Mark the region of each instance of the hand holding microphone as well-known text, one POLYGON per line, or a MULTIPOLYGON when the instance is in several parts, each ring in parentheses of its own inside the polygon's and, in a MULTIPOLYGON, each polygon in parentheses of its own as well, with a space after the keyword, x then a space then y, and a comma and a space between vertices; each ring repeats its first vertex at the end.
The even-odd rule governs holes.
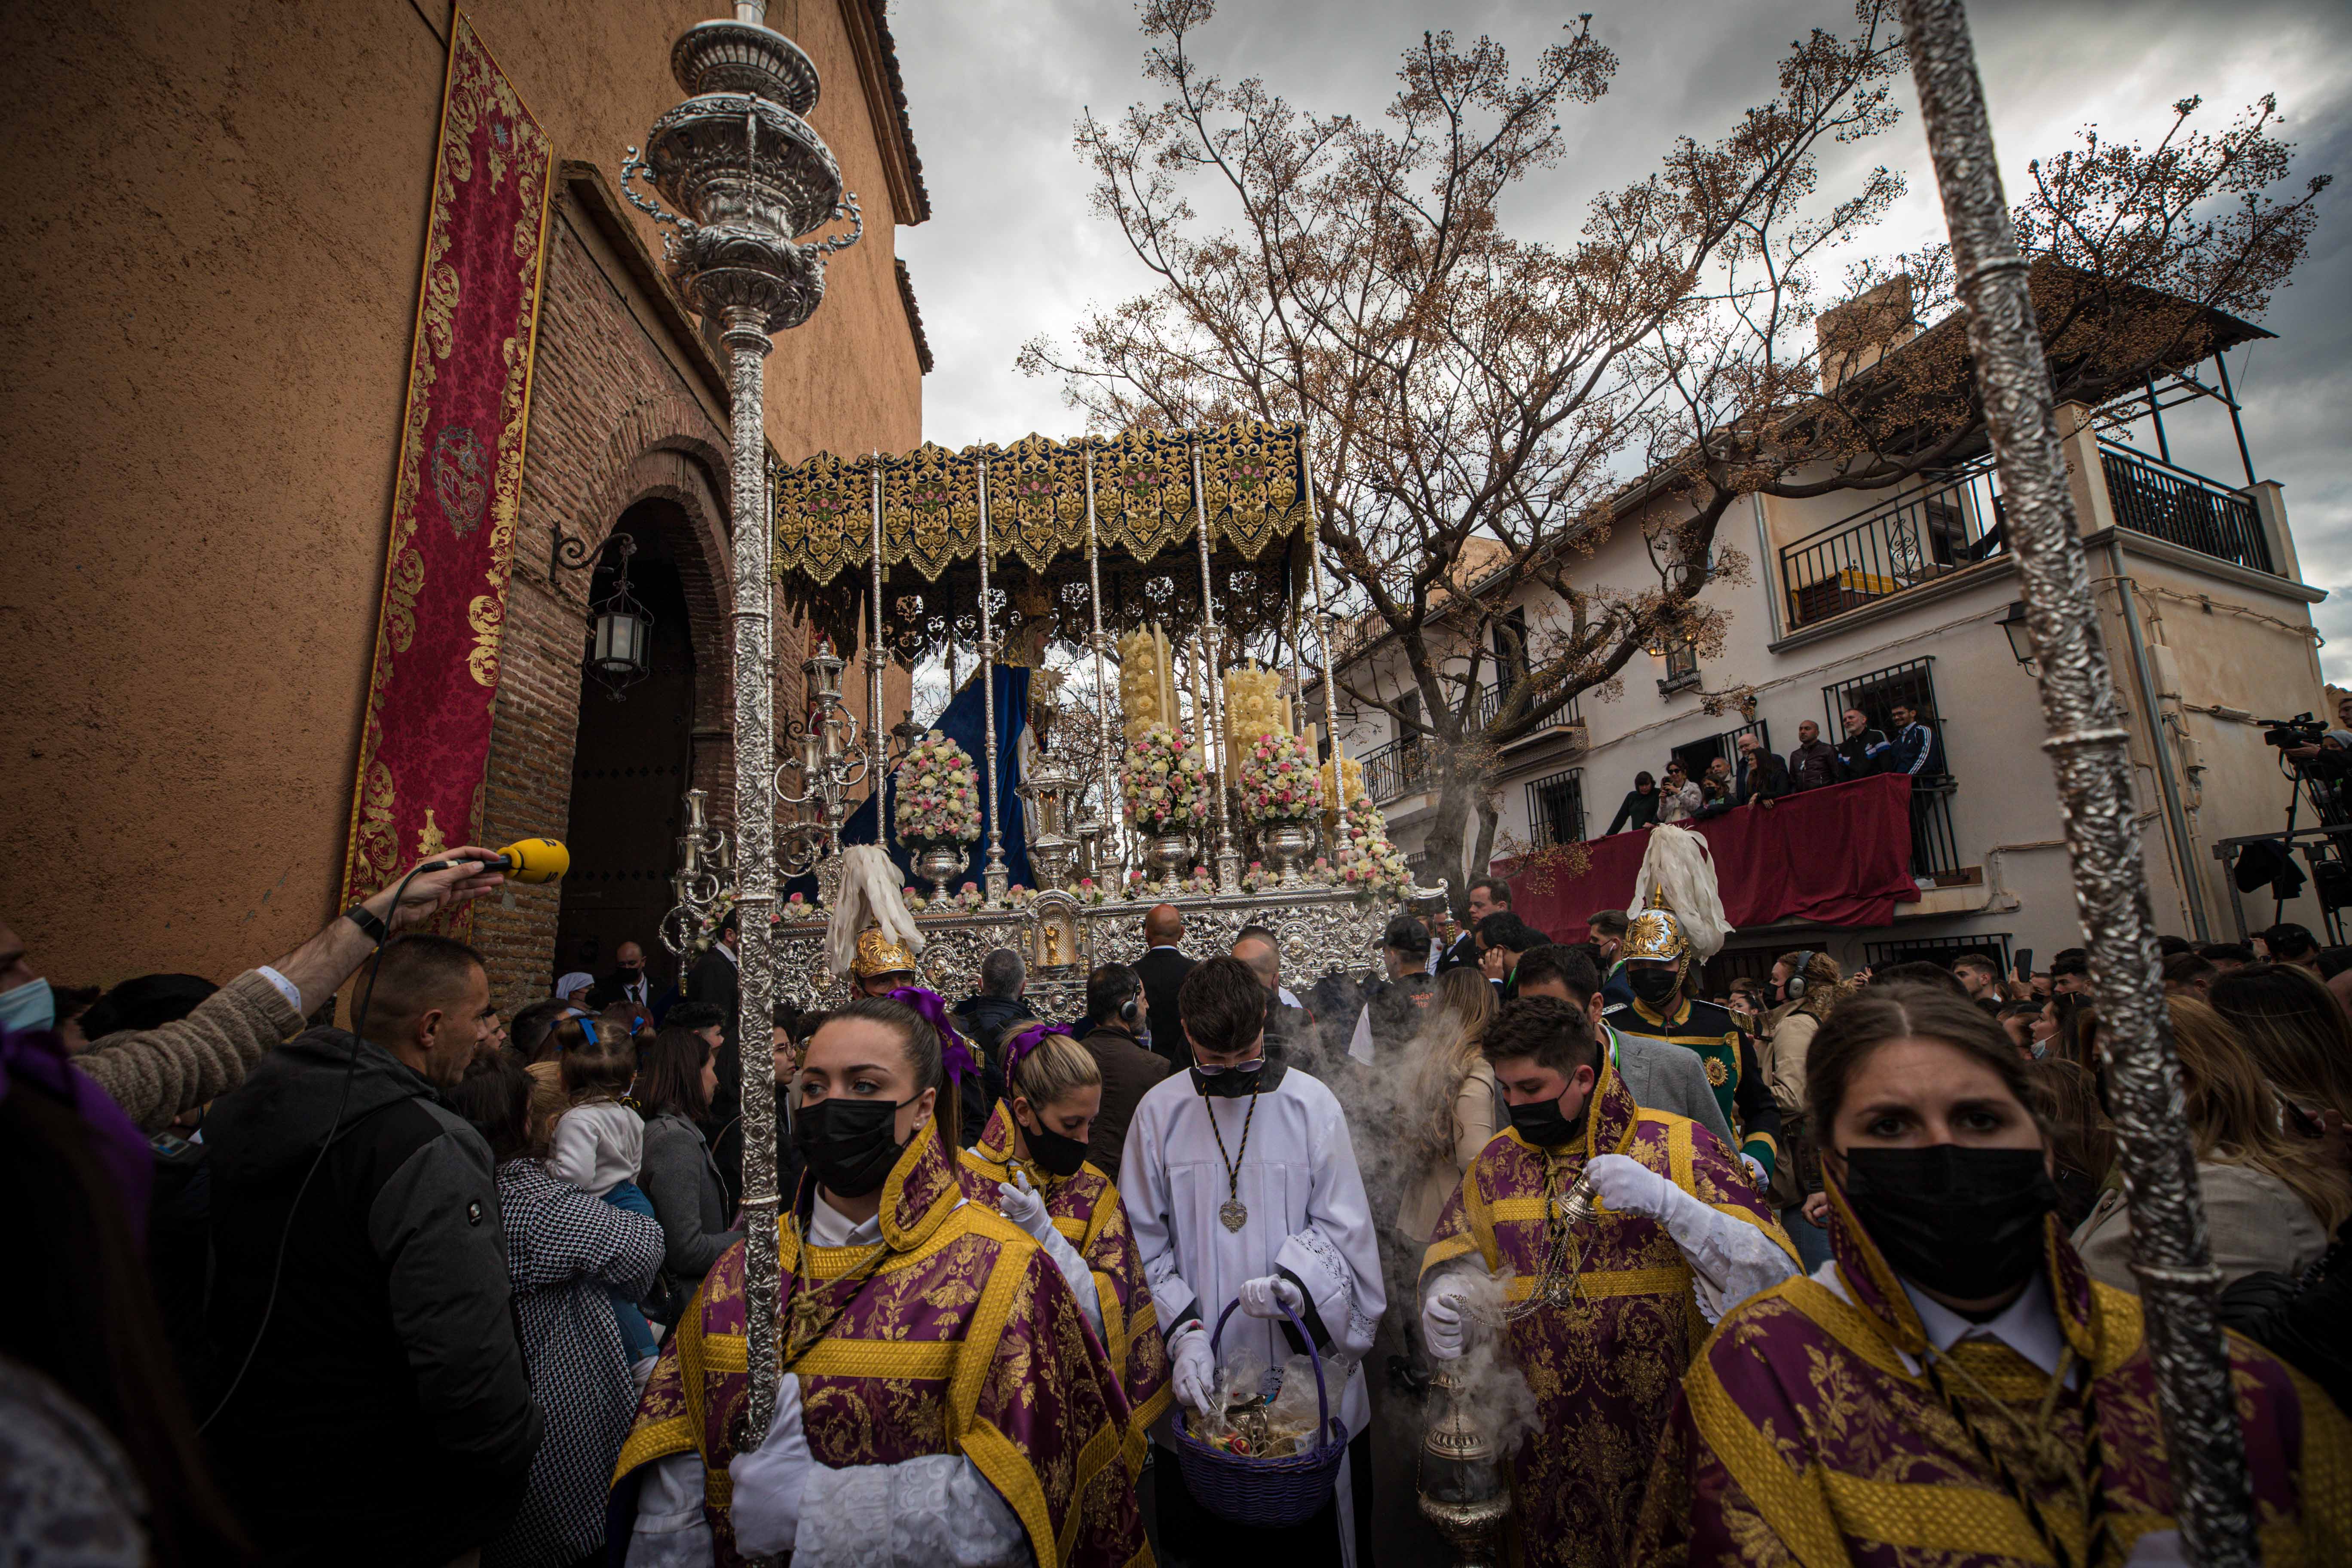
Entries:
MULTIPOLYGON (((569 868, 569 854, 561 843, 542 838, 520 840, 499 849, 467 845, 419 864, 397 888, 399 902, 396 910, 374 910, 394 932, 415 929, 430 921, 446 907, 497 889, 509 878, 525 883, 543 883, 559 879, 569 868)), ((377 899, 390 899, 394 889, 386 889, 377 899)))

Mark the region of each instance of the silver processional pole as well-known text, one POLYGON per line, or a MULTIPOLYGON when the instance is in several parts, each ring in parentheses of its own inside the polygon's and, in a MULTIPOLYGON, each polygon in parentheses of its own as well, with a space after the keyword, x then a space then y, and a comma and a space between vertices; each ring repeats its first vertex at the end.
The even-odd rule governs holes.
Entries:
MULTIPOLYGON (((739 1049, 742 1061, 764 1059, 773 991, 769 921, 775 896, 775 749, 769 521, 764 479, 763 363, 775 332, 803 325, 822 301, 826 258, 862 236, 862 221, 832 153, 804 119, 820 94, 817 70, 795 43, 764 26, 765 0, 735 0, 734 17, 689 27, 672 49, 672 73, 689 98, 661 116, 649 131, 644 157, 629 148, 622 183, 632 202, 673 231, 663 236, 669 279, 725 350, 730 371, 733 561, 735 830, 740 981, 739 1049), (796 239, 845 216, 854 230, 813 245, 796 239), (639 195, 628 182, 642 176, 672 211, 639 195)), ((775 1103, 768 1074, 745 1068, 742 1086, 743 1210, 745 1217, 749 1443, 761 1439, 772 1413, 779 1371, 775 1331, 779 1287, 775 1103)))
POLYGON ((1977 381, 2004 498, 2011 546, 2018 553, 2044 716, 2101 1018, 2131 1222, 2132 1267, 2141 1284, 2146 1330, 2176 1492, 2176 1517, 2192 1562, 2213 1568, 2258 1563, 2247 1470, 2225 1341, 2216 1312, 2221 1277, 2211 1261, 2191 1147, 2182 1127, 2180 1079, 2160 982, 2160 962, 2137 822, 2127 738, 2108 662, 2093 620, 2079 610, 2092 601, 2085 552, 2077 531, 2042 343, 2002 189, 1962 0, 1900 0, 1901 16, 1952 246, 1977 381))

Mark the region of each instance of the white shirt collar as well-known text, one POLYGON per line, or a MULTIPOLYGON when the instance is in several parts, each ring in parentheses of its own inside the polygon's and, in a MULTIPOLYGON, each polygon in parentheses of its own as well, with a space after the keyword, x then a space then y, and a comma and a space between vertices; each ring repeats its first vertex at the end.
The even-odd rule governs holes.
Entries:
MULTIPOLYGON (((1931 1345, 1942 1352, 1967 1337, 1990 1337, 2004 1344, 2047 1375, 2055 1372, 2064 1355, 2065 1342, 2046 1278, 2037 1272, 2018 1300, 1993 1319, 1982 1323, 1973 1322, 1938 1303, 1906 1281, 1900 1281, 1931 1345)), ((1816 1269, 1810 1278, 1852 1304, 1834 1258, 1816 1269)), ((1920 1369, 1915 1358, 1897 1351, 1907 1371, 1916 1376, 1920 1369)), ((2079 1374, 2069 1373, 2070 1387, 2079 1374)))
POLYGON ((1148 947, 1147 952, 1169 951, 1181 952, 1181 948, 1176 944, 1170 943, 1166 944, 1153 944, 1148 947))
POLYGON ((729 961, 740 967, 740 957, 734 949, 720 942, 713 944, 716 949, 725 954, 729 961))
POLYGON ((878 1213, 864 1221, 855 1224, 830 1205, 820 1193, 813 1201, 807 1237, 811 1245, 824 1247, 871 1246, 882 1240, 878 1213))

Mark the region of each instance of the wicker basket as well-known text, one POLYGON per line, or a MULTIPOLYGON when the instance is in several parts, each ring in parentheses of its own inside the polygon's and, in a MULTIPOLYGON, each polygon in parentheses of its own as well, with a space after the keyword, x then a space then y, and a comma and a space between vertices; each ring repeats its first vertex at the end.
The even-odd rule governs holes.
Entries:
MULTIPOLYGON (((1264 1458, 1232 1454, 1197 1438, 1189 1431, 1188 1413, 1179 1406, 1174 1426, 1177 1460, 1189 1493, 1212 1513, 1230 1523, 1255 1528, 1281 1528, 1304 1523, 1318 1513, 1333 1494, 1339 1467, 1346 1456, 1349 1437, 1343 1424, 1330 1415, 1322 1361, 1299 1319, 1285 1303, 1284 1314, 1307 1346, 1318 1384, 1318 1419, 1314 1431, 1326 1436, 1322 1446, 1287 1457, 1264 1458)), ((1212 1338, 1212 1355, 1216 1355, 1225 1324, 1239 1305, 1238 1299, 1222 1311, 1212 1338)))

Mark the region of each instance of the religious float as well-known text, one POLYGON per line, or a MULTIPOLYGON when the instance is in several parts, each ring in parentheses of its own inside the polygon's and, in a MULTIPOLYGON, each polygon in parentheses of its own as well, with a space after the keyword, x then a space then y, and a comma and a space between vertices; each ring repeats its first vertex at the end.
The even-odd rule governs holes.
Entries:
MULTIPOLYGON (((840 900, 844 846, 879 844, 896 861, 920 942, 904 954, 922 984, 950 998, 976 992, 984 954, 1005 946, 1023 953, 1041 1015, 1077 1016, 1092 967, 1140 955, 1144 910, 1164 901, 1184 911, 1191 945, 1214 952, 1252 923, 1276 931, 1295 977, 1375 968, 1380 931, 1398 903, 1443 895, 1414 888, 1352 761, 1330 743, 1328 705, 1314 723, 1294 700, 1328 630, 1300 426, 1242 422, 1223 427, 853 458, 823 455, 768 473, 777 597, 818 634, 803 665, 806 715, 776 726, 774 867, 789 882, 768 920, 773 999, 820 1007, 848 994, 826 963, 825 927, 840 900), (885 670, 945 662, 956 690, 933 729, 885 710, 885 670), (1091 668, 1091 690, 1066 703, 1053 655, 1091 668), (857 712, 836 647, 863 648, 864 713, 857 712)), ((740 852, 691 791, 665 942, 680 953, 706 945, 736 901, 740 852)))

